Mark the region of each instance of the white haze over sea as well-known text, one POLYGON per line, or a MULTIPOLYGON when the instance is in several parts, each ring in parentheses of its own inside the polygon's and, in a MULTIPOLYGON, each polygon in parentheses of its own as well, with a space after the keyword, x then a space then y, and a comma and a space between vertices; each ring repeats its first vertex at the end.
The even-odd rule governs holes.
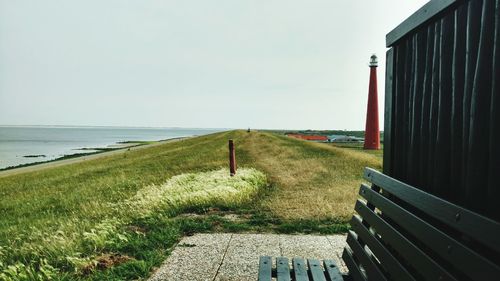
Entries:
POLYGON ((0 123, 13 125, 32 124, 118 125, 168 127, 199 127, 294 129, 336 129, 361 130, 365 124, 369 74, 368 62, 373 52, 379 56, 378 80, 380 119, 382 125, 384 108, 385 35, 429 0, 371 0, 349 1, 315 0, 220 0, 216 1, 190 0, 111 0, 107 1, 97 0, 0 0, 0 123))
POLYGON ((119 142, 132 141, 155 141, 175 138, 209 134, 216 132, 223 131, 226 129, 203 129, 181 128, 145 128, 123 127, 74 127, 52 126, 0 126, 0 169, 8 167, 37 162, 52 160, 66 155, 95 152, 96 151, 88 148, 106 148, 119 142), (44 155, 37 157, 24 157, 29 155, 33 156, 40 155, 44 155))

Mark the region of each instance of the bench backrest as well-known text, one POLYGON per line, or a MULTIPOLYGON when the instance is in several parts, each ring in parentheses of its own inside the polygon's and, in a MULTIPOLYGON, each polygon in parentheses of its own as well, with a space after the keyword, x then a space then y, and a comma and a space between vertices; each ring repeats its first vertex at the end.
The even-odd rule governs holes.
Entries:
POLYGON ((494 221, 396 180, 375 170, 367 168, 363 177, 372 183, 372 187, 362 184, 359 193, 362 198, 356 202, 355 209, 357 213, 351 220, 352 231, 349 232, 347 240, 348 246, 344 251, 343 258, 354 280, 500 280, 500 224, 494 221))

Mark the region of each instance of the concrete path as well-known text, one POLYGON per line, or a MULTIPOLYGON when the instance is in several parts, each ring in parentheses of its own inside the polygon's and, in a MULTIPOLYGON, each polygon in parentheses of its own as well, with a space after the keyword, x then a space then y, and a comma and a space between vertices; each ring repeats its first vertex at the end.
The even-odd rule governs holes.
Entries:
POLYGON ((150 281, 166 280, 171 281, 185 280, 196 281, 244 281, 248 280, 255 281, 257 277, 259 256, 266 255, 272 256, 301 257, 306 258, 329 259, 335 260, 343 272, 347 271, 345 265, 340 258, 346 242, 346 235, 319 236, 315 235, 289 235, 267 234, 198 234, 183 238, 159 270, 154 273, 150 281))

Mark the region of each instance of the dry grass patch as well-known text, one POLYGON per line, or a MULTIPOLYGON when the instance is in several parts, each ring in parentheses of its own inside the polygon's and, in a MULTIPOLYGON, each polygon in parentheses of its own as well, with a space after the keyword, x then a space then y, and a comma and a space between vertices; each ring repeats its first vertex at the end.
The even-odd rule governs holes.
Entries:
POLYGON ((336 219, 344 221, 352 216, 354 203, 357 197, 357 190, 362 180, 363 167, 369 166, 378 169, 382 168, 380 158, 362 151, 357 151, 339 148, 324 144, 307 142, 273 134, 253 132, 242 139, 243 144, 240 145, 254 162, 255 166, 267 173, 271 181, 276 184, 278 190, 269 197, 263 200, 262 206, 270 211, 273 215, 286 219, 336 219))
POLYGON ((133 258, 125 255, 115 254, 104 254, 99 256, 94 260, 83 268, 83 273, 85 274, 89 274, 98 269, 98 270, 102 270, 107 269, 120 264, 133 260, 133 258))

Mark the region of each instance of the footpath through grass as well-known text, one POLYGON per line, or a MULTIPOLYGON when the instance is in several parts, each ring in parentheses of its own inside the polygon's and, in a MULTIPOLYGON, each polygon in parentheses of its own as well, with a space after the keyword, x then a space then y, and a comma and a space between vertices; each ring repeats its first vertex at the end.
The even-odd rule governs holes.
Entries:
POLYGON ((0 178, 0 280, 130 280, 148 276, 151 270, 165 259, 172 247, 182 235, 197 232, 227 231, 332 233, 346 231, 346 221, 351 215, 364 166, 381 167, 381 157, 360 151, 307 142, 268 133, 232 131, 189 139, 135 151, 130 151, 85 162, 0 178), (235 142, 239 171, 236 179, 228 179, 224 172, 227 165, 227 141, 231 137, 235 142))

